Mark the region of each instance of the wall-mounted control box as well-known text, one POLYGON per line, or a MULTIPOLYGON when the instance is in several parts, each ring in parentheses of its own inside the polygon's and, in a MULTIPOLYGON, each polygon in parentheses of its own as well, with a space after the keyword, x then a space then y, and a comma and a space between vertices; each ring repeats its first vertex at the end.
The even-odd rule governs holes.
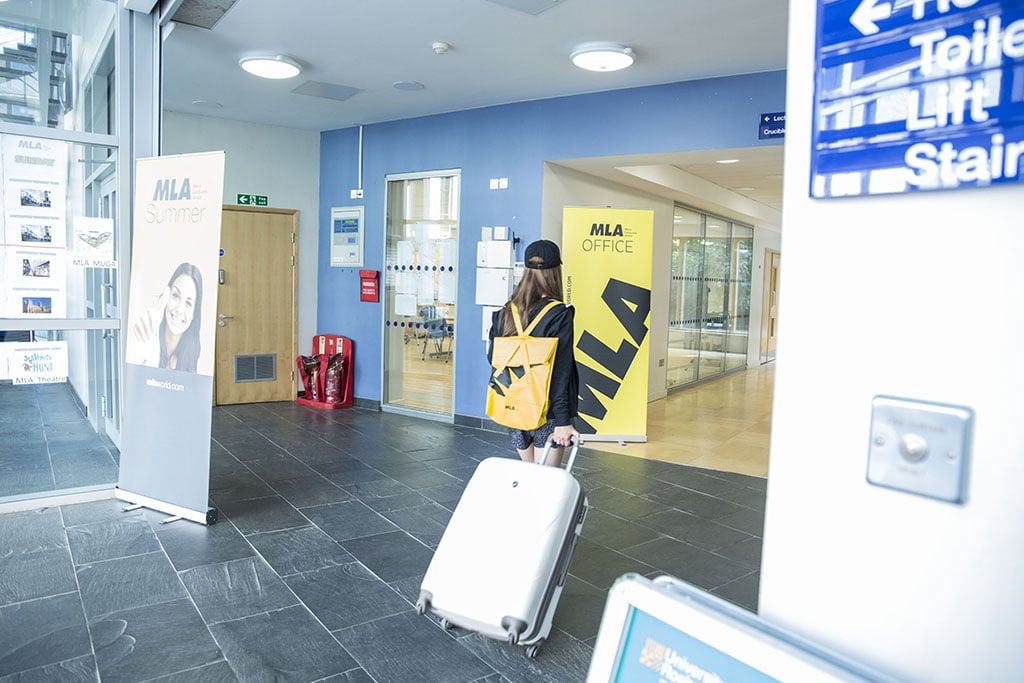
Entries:
POLYGON ((871 427, 867 475, 869 483, 955 503, 962 503, 965 495, 966 475, 974 414, 971 408, 877 395, 872 402, 871 427))

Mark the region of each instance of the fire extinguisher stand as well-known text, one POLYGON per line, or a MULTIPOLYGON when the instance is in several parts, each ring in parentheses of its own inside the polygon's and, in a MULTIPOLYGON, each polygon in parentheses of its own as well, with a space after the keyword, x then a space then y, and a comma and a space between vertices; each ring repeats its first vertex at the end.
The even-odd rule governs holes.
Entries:
POLYGON ((354 374, 353 357, 353 344, 351 339, 337 335, 314 335, 312 342, 312 355, 326 354, 330 357, 341 353, 343 360, 342 392, 340 400, 335 403, 331 403, 300 397, 295 398, 298 404, 327 410, 350 407, 353 403, 354 374))

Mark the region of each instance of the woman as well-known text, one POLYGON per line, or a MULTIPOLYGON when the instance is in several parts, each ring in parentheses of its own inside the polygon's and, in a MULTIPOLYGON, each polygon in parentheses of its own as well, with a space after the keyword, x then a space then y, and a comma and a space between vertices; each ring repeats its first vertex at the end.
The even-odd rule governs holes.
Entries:
POLYGON ((154 307, 147 309, 132 328, 137 346, 140 364, 189 372, 196 372, 200 348, 199 330, 201 325, 202 279, 200 272, 194 265, 186 262, 176 268, 154 307))
MULTIPOLYGON (((564 447, 570 445, 573 437, 579 439, 579 433, 573 425, 573 418, 577 417, 579 380, 574 357, 574 308, 560 303, 547 312, 532 332, 533 337, 558 337, 549 393, 549 409, 546 422, 534 431, 508 429, 510 438, 521 459, 527 462, 534 462, 536 449, 543 449, 549 439, 553 444, 545 464, 560 466, 564 447)), ((528 245, 525 252, 525 268, 523 276, 513 293, 509 302, 493 314, 488 355, 490 361, 494 336, 507 336, 517 334, 510 307, 513 302, 523 318, 521 322, 525 328, 537 313, 551 300, 561 301, 563 296, 561 260, 558 246, 549 240, 539 240, 528 245)))

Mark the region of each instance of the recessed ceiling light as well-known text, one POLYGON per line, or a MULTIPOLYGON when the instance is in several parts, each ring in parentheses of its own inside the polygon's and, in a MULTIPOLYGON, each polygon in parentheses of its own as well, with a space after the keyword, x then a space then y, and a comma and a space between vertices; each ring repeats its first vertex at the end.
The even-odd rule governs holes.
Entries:
POLYGON ((716 160, 716 163, 723 164, 730 164, 739 162, 739 160, 737 159, 719 159, 721 160, 716 160))
POLYGON ((270 55, 263 54, 246 56, 240 59, 239 64, 245 71, 259 77, 270 79, 285 79, 292 78, 300 74, 302 69, 299 63, 289 56, 278 54, 270 55))
POLYGON ((592 71, 617 71, 631 66, 634 61, 634 54, 631 48, 617 43, 607 42, 589 42, 578 46, 571 52, 571 60, 574 65, 582 69, 592 71))
POLYGON ((424 84, 419 82, 401 81, 397 81, 392 84, 393 88, 403 91, 417 91, 425 88, 424 84))

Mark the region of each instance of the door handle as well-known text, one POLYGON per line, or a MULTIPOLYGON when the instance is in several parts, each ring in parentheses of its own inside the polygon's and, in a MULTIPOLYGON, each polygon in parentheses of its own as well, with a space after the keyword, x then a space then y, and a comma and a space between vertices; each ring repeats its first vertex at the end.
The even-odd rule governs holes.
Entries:
POLYGON ((225 320, 229 319, 233 319, 235 317, 232 315, 218 314, 218 321, 217 325, 221 327, 225 327, 225 320))

